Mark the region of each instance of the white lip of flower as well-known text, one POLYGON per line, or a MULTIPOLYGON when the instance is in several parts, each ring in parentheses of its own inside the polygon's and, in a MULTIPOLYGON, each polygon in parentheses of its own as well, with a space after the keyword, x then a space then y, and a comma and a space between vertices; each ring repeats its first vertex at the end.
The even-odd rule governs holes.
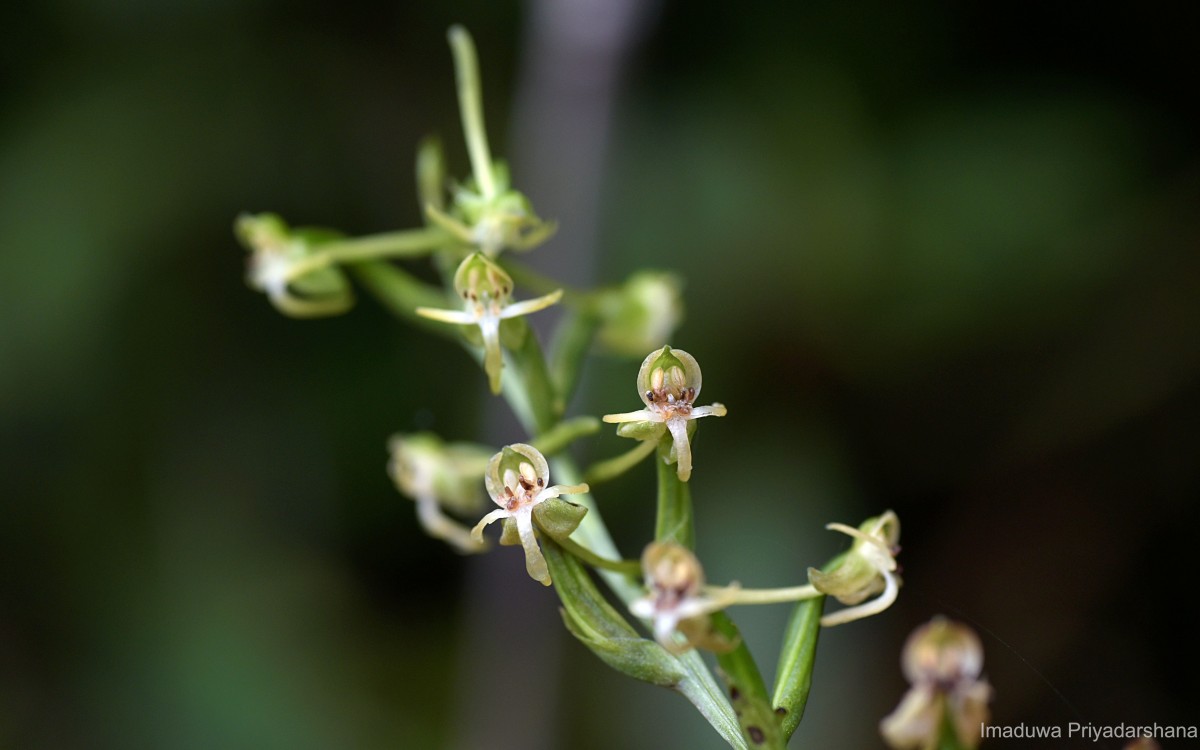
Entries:
POLYGON ((858 604, 822 617, 821 625, 827 627, 846 623, 880 613, 888 608, 897 599, 899 584, 895 555, 899 553, 899 520, 894 512, 888 511, 874 519, 866 531, 839 523, 826 524, 826 529, 843 532, 856 540, 847 556, 858 556, 875 574, 864 580, 854 580, 848 588, 836 580, 837 572, 827 574, 810 567, 809 576, 814 586, 823 593, 832 595, 845 604, 858 604), (863 604, 858 603, 878 592, 878 597, 863 604))
POLYGON ((663 424, 671 434, 677 458, 677 472, 681 481, 688 481, 692 470, 692 459, 687 427, 688 421, 707 416, 726 416, 727 408, 719 403, 698 407, 693 405, 700 392, 702 376, 696 359, 685 351, 666 346, 650 354, 644 361, 638 373, 639 395, 647 408, 633 412, 605 415, 603 421, 609 423, 644 422, 663 424), (668 363, 665 370, 659 361, 667 358, 674 358, 678 364, 668 363))
POLYGON ((472 538, 482 540, 483 529, 492 522, 507 518, 514 518, 526 558, 527 571, 532 578, 548 586, 552 583, 546 562, 537 543, 533 525, 532 513, 535 507, 546 500, 566 494, 578 494, 588 492, 587 484, 569 486, 563 485, 547 486, 549 479, 548 463, 542 454, 531 446, 517 443, 507 446, 492 458, 485 475, 485 486, 489 495, 500 508, 485 515, 471 531, 472 538), (510 464, 515 460, 517 467, 501 465, 506 462, 510 464), (505 454, 510 453, 516 454, 515 458, 505 454))
POLYGON ((455 290, 464 301, 464 308, 460 310, 421 307, 416 309, 416 313, 427 318, 453 324, 478 326, 483 340, 485 352, 484 365, 493 393, 499 393, 503 363, 499 334, 501 321, 535 312, 555 304, 562 296, 562 289, 543 296, 515 303, 510 301, 514 283, 505 271, 482 254, 475 253, 464 260, 455 274, 454 283, 455 290))

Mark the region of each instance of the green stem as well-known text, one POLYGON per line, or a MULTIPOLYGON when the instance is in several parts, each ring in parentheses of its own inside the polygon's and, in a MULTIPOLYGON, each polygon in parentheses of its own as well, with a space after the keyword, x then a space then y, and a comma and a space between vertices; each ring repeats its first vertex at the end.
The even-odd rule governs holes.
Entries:
POLYGON ((561 421, 549 430, 539 435, 531 441, 531 445, 545 455, 550 455, 560 452, 576 439, 594 434, 599 430, 601 422, 593 416, 581 416, 561 421))
POLYGON ((318 246, 318 251, 293 266, 290 271, 291 278, 299 278, 313 271, 331 266, 387 258, 411 258, 424 256, 451 240, 450 236, 439 228, 420 228, 332 241, 318 246))
POLYGON ((493 166, 484 123, 480 78, 475 45, 469 32, 460 25, 450 27, 448 35, 454 59, 462 124, 474 175, 481 195, 486 202, 490 202, 497 196, 493 172, 493 166))
POLYGON ((558 325, 552 342, 550 370, 563 412, 570 401, 579 380, 581 368, 590 348, 592 340, 599 323, 591 314, 568 310, 558 325))
POLYGON ((582 562, 595 568, 614 572, 637 579, 641 573, 641 565, 639 561, 629 560, 612 560, 598 555, 586 547, 569 538, 557 542, 565 551, 579 558, 582 562))
POLYGON ((561 289, 563 293, 563 304, 590 314, 594 313, 595 295, 570 287, 552 278, 535 271, 525 264, 503 255, 497 262, 507 272, 517 285, 525 288, 539 295, 547 294, 561 289))
POLYGON ((426 136, 418 145, 416 164, 416 177, 418 196, 422 209, 431 205, 437 210, 444 210, 444 191, 446 182, 443 152, 440 140, 435 136, 426 136))
POLYGON ((763 604, 786 603, 810 599, 823 596, 817 589, 810 584, 801 586, 771 589, 745 589, 738 587, 706 587, 706 593, 719 598, 723 601, 729 602, 729 606, 763 604))
MULTIPOLYGON (((517 324, 525 328, 519 346, 508 351, 509 359, 520 379, 522 395, 528 406, 533 419, 530 432, 536 435, 546 432, 556 425, 561 414, 556 407, 558 400, 540 345, 535 334, 529 327, 527 322, 521 319, 514 319, 517 324)), ((506 395, 513 392, 509 389, 505 389, 506 395)), ((506 380, 511 373, 505 373, 506 380)))
POLYGON ((602 483, 618 477, 639 463, 647 456, 655 452, 657 445, 656 440, 645 440, 638 443, 636 447, 618 456, 595 463, 586 470, 584 476, 585 480, 589 485, 602 483))
POLYGON ((446 305, 446 298, 442 291, 417 279, 403 270, 385 261, 369 261, 352 264, 348 267, 361 284, 366 288, 394 314, 420 328, 444 337, 461 339, 455 326, 450 326, 415 314, 416 307, 442 307, 446 305))
POLYGON ((670 436, 666 435, 659 441, 657 466, 658 486, 657 508, 655 538, 658 542, 671 541, 691 549, 695 547, 695 536, 690 489, 687 483, 680 480, 675 465, 667 464, 665 459, 672 445, 670 436))

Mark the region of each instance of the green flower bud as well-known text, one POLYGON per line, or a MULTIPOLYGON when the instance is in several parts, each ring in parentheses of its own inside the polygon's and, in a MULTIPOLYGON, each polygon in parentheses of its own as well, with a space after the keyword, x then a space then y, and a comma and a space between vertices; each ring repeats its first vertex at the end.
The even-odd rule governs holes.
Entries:
POLYGON ((669 339, 683 319, 682 284, 676 275, 664 272, 642 271, 631 276, 620 288, 605 292, 600 296, 599 307, 602 324, 598 332, 598 338, 602 345, 616 353, 629 356, 639 355, 643 352, 663 346, 669 339))

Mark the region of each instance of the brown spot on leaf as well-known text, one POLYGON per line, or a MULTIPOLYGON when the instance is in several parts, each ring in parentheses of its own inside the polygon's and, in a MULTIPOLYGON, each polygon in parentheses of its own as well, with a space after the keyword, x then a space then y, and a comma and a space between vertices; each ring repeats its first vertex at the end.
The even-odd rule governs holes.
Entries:
POLYGON ((765 735, 759 727, 753 726, 746 728, 750 738, 756 745, 762 744, 765 740, 765 735))

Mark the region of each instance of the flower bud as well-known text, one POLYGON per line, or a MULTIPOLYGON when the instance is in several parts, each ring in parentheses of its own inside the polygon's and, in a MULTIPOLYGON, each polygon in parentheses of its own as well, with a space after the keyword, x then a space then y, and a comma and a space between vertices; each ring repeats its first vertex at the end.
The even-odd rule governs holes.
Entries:
POLYGON ((641 271, 631 276, 621 287, 604 292, 600 298, 599 306, 602 324, 598 332, 598 338, 601 344, 615 353, 630 356, 637 356, 644 352, 665 345, 683 319, 682 285, 678 277, 670 273, 651 271, 641 271))

